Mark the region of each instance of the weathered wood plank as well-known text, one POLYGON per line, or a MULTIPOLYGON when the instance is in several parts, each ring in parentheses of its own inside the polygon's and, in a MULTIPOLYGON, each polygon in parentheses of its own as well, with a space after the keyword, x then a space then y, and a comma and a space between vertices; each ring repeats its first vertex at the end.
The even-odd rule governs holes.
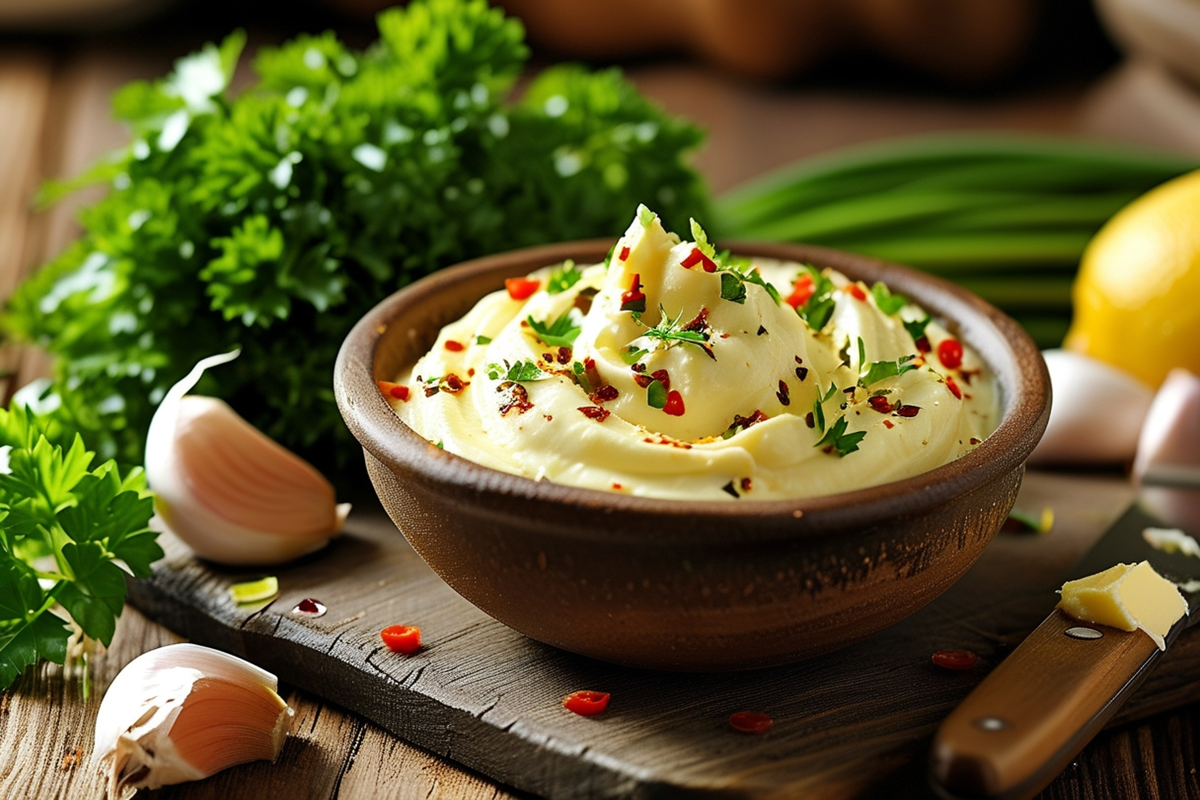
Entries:
MULTIPOLYGON (((1028 481, 1020 502, 1034 508, 1053 503, 1059 523, 1049 536, 1001 536, 960 584, 912 618, 855 647, 798 665, 742 674, 678 675, 624 669, 542 646, 489 619, 440 583, 380 516, 359 517, 328 551, 277 571, 282 594, 258 610, 237 608, 227 596, 228 585, 260 574, 199 564, 174 538, 164 536, 169 554, 153 579, 134 586, 133 602, 187 637, 245 655, 292 683, 358 713, 409 741, 515 787, 551 797, 650 796, 662 791, 756 797, 786 792, 821 798, 855 797, 890 785, 892 797, 924 797, 923 781, 894 786, 919 761, 936 724, 1050 608, 1064 572, 1127 501, 1131 492, 1123 481, 1036 474, 1028 481), (561 696, 580 687, 611 691, 614 699, 608 713, 592 720, 573 716, 559 706, 561 696), (421 625, 426 648, 412 657, 398 656, 383 648, 377 631, 397 622, 421 625), (944 647, 967 647, 982 655, 982 667, 963 673, 942 672, 929 665, 929 653, 944 647), (726 726, 728 713, 746 709, 767 711, 777 722, 768 736, 740 736, 726 726), (328 604, 330 614, 319 620, 297 619, 289 610, 306 595, 328 604)), ((1187 682, 1197 637, 1183 638, 1125 713, 1125 718, 1200 696, 1200 689, 1187 682)))

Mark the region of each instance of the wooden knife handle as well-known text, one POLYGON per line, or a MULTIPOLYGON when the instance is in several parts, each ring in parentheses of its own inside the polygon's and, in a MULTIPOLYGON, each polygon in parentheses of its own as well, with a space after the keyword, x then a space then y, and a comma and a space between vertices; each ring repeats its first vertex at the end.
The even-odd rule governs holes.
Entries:
POLYGON ((1056 610, 945 719, 935 735, 931 757, 931 778, 938 793, 949 798, 997 798, 1008 800, 1032 797, 1052 780, 1093 737, 1143 679, 1161 652, 1143 631, 1127 632, 1074 620, 1056 610), (1099 638, 1077 638, 1067 633, 1074 628, 1102 633, 1099 638))

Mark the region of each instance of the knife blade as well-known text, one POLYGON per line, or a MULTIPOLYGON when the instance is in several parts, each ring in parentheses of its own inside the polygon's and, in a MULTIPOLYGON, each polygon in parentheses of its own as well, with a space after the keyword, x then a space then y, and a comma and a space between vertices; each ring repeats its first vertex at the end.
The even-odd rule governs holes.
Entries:
MULTIPOLYGON (((1129 632, 1075 620, 1056 608, 942 723, 933 740, 929 777, 936 794, 951 800, 1022 800, 1036 794, 1066 767, 1148 675, 1163 653, 1142 630, 1129 632)), ((1071 572, 1069 579, 1085 577, 1121 563, 1148 561, 1159 574, 1176 584, 1187 602, 1188 612, 1165 637, 1168 648, 1184 628, 1200 620, 1200 557, 1156 548, 1142 534, 1148 528, 1178 528, 1194 538, 1200 533, 1200 488, 1144 487, 1133 505, 1108 529, 1071 572)))

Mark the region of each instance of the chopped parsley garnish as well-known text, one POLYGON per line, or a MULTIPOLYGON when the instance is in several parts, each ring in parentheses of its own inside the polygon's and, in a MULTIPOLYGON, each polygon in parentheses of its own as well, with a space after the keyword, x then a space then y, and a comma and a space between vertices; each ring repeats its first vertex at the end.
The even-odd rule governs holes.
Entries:
POLYGON ((845 433, 849 423, 844 415, 832 425, 822 438, 813 447, 828 446, 840 457, 844 457, 850 453, 857 451, 859 443, 865 438, 866 432, 862 431, 849 434, 845 433))
POLYGON ((904 320, 903 324, 905 328, 915 341, 926 335, 926 329, 932 318, 927 315, 923 319, 914 321, 904 320))
POLYGON ((546 345, 572 347, 581 329, 575 322, 569 310, 548 324, 542 321, 535 320, 531 315, 526 318, 530 328, 546 345))
POLYGON ((698 222, 693 217, 690 221, 691 232, 696 245, 704 255, 715 261, 717 260, 715 248, 711 244, 708 239, 706 233, 698 222))
POLYGON ((548 280, 546 290, 548 294, 553 295, 563 292, 575 285, 581 279, 582 273, 573 260, 568 259, 558 268, 552 272, 548 280))
POLYGON ((661 381, 653 380, 647 388, 647 402, 650 407, 660 409, 665 407, 667 400, 667 390, 661 381))
POLYGON ((897 376, 918 368, 912 362, 918 357, 914 355, 906 355, 894 361, 876 361, 866 365, 860 375, 858 384, 865 388, 879 381, 897 376))
POLYGON ((486 368, 488 377, 493 380, 505 380, 517 382, 528 382, 549 379, 552 375, 543 371, 532 360, 522 360, 510 366, 506 361, 503 365, 495 363, 489 363, 486 368))
POLYGON ((832 382, 827 392, 822 396, 819 391, 813 407, 813 416, 816 427, 823 432, 825 431, 825 420, 823 410, 823 404, 834 396, 838 391, 836 384, 832 382))
POLYGON ((806 265, 802 268, 808 273, 812 281, 813 292, 803 305, 797 307, 797 314, 808 323, 809 327, 815 332, 819 332, 827 325, 833 314, 836 304, 834 297, 835 288, 832 281, 815 268, 806 265))
POLYGON ((637 218, 643 228, 648 229, 653 223, 656 217, 656 214, 643 204, 639 204, 637 211, 637 218))
POLYGON ((620 356, 625 363, 631 366, 641 359, 645 355, 650 351, 643 348, 639 348, 633 345, 630 345, 620 351, 620 356))
POLYGON ((679 314, 673 320, 668 317, 664 309, 660 306, 661 321, 656 325, 651 327, 642 322, 640 313, 634 313, 634 318, 639 324, 646 328, 645 337, 665 342, 669 347, 678 342, 694 344, 707 351, 707 339, 700 331, 686 330, 679 324, 683 314, 682 308, 679 314))
POLYGON ((735 273, 731 271, 724 271, 720 273, 721 283, 720 298, 740 304, 744 304, 747 292, 744 281, 735 273))
POLYGON ((881 282, 875 282, 871 288, 871 293, 877 305, 882 312, 887 315, 895 314, 907 304, 907 298, 899 294, 893 294, 886 285, 881 282))
POLYGON ((858 363, 861 367, 866 364, 865 344, 863 339, 861 337, 857 337, 858 363))
POLYGON ((487 336, 481 335, 475 336, 475 341, 477 345, 484 345, 488 344, 492 342, 492 338, 487 336))

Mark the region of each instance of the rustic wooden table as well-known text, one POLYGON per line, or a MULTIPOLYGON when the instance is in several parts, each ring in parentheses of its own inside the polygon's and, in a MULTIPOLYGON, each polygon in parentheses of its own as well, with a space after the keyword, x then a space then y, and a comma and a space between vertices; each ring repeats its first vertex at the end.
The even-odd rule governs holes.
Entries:
MULTIPOLYGON (((948 129, 1004 129, 1067 132, 1076 129, 1087 87, 1070 87, 983 101, 916 99, 812 89, 773 90, 746 85, 697 66, 648 65, 630 71, 641 87, 672 111, 693 117, 711 130, 709 144, 697 159, 717 192, 776 165, 835 146, 890 135, 948 129)), ((107 99, 112 89, 131 78, 161 75, 178 51, 131 49, 102 44, 57 44, 0 48, 0 297, 9 292, 20 277, 60 249, 73 234, 69 205, 45 215, 31 213, 29 199, 44 177, 73 175, 97 155, 123 142, 124 132, 109 120, 107 99)), ((179 798, 480 797, 512 796, 514 792, 399 740, 362 719, 300 691, 285 689, 286 698, 297 713, 291 737, 278 763, 245 766, 200 783, 162 790, 155 796, 179 798)), ((111 648, 93 664, 91 697, 82 696, 83 683, 54 666, 26 674, 13 689, 0 694, 0 798, 98 797, 103 787, 86 762, 92 749, 92 727, 101 690, 134 655, 179 638, 128 607, 111 648)), ((1196 764, 1200 748, 1200 706, 1190 705, 1102 733, 1044 794, 1043 798, 1200 798, 1196 764)), ((7 389, 46 369, 43 358, 6 349, 0 355, 11 374, 7 389)), ((1056 536, 1093 537, 1098 529, 1093 516, 1061 517, 1056 536)), ((1098 503, 1112 504, 1112 480, 1074 481, 1077 503, 1093 492, 1098 503)), ((1034 474, 1025 487, 1031 501, 1040 502, 1048 484, 1034 474)), ((888 796, 887 786, 870 795, 888 796)))

